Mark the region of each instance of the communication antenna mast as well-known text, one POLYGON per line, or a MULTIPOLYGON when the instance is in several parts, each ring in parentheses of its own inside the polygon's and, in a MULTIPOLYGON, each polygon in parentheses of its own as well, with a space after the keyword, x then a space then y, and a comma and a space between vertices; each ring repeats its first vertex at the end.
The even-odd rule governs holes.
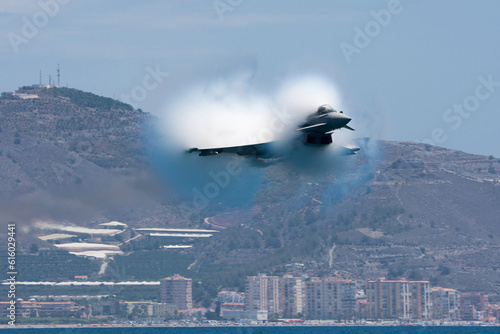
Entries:
POLYGON ((40 69, 39 83, 41 86, 42 82, 42 72, 40 69))
POLYGON ((49 73, 49 85, 52 85, 51 76, 49 73))
POLYGON ((58 63, 57 70, 57 85, 59 88, 60 84, 60 72, 59 65, 58 63))

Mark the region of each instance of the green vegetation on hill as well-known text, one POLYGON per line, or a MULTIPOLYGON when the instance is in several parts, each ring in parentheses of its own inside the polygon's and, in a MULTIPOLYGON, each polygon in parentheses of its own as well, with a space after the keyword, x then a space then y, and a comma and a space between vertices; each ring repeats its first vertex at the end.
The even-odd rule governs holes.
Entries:
MULTIPOLYGON (((105 285, 58 285, 54 286, 26 285, 18 285, 16 292, 16 298, 27 300, 32 296, 41 295, 46 296, 55 295, 53 296, 68 295, 74 296, 85 295, 102 295, 115 296, 119 300, 133 301, 146 300, 159 301, 160 296, 159 287, 158 285, 117 285, 113 286, 105 285)), ((0 285, 0 301, 4 301, 7 300, 8 290, 8 285, 0 285)))
POLYGON ((172 251, 141 251, 135 252, 129 255, 116 256, 114 262, 110 263, 111 270, 107 270, 106 278, 112 280, 127 280, 131 279, 146 280, 157 280, 174 274, 189 275, 188 266, 196 260, 190 255, 185 255, 172 251))
POLYGON ((49 94, 55 97, 68 97, 72 103, 84 108, 88 107, 89 108, 114 109, 122 109, 131 111, 134 109, 131 105, 109 98, 96 95, 88 92, 84 92, 80 90, 69 88, 63 88, 53 87, 46 90, 49 94))
MULTIPOLYGON (((85 258, 70 254, 66 251, 60 250, 52 251, 40 251, 38 255, 18 254, 16 264, 18 271, 16 279, 20 281, 64 280, 74 279, 74 276, 81 275, 94 276, 99 270, 101 264, 97 261, 93 261, 85 258)), ((7 273, 7 261, 6 254, 0 254, 0 270, 7 273)))

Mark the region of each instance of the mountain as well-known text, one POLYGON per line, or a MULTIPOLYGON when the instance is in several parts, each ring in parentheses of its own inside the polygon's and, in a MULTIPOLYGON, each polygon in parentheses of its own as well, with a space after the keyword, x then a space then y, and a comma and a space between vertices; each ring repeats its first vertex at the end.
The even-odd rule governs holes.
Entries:
MULTIPOLYGON (((33 220, 65 221, 90 226, 117 219, 133 227, 200 227, 220 230, 212 238, 192 240, 193 248, 170 252, 163 260, 158 242, 145 238, 136 244, 130 243, 124 248, 125 254, 109 261, 109 268, 117 270, 123 279, 156 279, 172 274, 172 266, 162 262, 177 256, 179 263, 190 263, 185 269, 175 267, 176 272, 204 281, 204 291, 197 294, 199 299, 205 299, 220 287, 241 287, 245 276, 260 272, 339 276, 361 280, 382 277, 405 277, 415 279, 430 279, 433 283, 466 291, 500 292, 500 160, 411 142, 390 142, 360 139, 361 151, 357 155, 331 161, 308 160, 306 164, 292 162, 236 160, 241 168, 239 173, 225 174, 229 161, 192 156, 197 166, 186 172, 186 165, 172 169, 175 179, 187 182, 203 173, 211 176, 194 186, 190 183, 185 194, 170 179, 165 183, 162 175, 155 172, 155 158, 173 166, 167 155, 152 156, 146 134, 156 121, 155 117, 117 101, 74 89, 29 86, 20 89, 15 95, 3 94, 0 100, 0 211, 3 221, 15 220, 34 233, 33 220), (227 188, 221 175, 228 175, 227 188), (151 254, 145 255, 140 249, 147 249, 151 254), (204 163, 211 167, 199 169, 204 163)), ((42 248, 50 247, 29 233, 20 235, 22 248, 25 252, 34 242, 42 248)))
POLYGON ((20 223, 28 223, 35 219, 43 219, 67 221, 76 223, 100 220, 109 221, 108 216, 118 219, 139 221, 144 219, 146 211, 155 213, 148 221, 154 221, 158 216, 171 217, 164 207, 144 193, 144 189, 154 189, 155 180, 147 175, 147 154, 144 148, 145 134, 153 121, 152 116, 134 109, 129 105, 111 99, 74 89, 51 87, 28 86, 20 88, 15 94, 2 94, 0 101, 0 163, 2 167, 0 173, 0 214, 3 221, 14 220, 20 223), (135 211, 138 206, 141 210, 135 211))
POLYGON ((73 152, 102 167, 111 168, 120 168, 135 167, 141 160, 144 154, 142 148, 142 127, 146 125, 150 115, 133 109, 130 105, 108 98, 102 97, 75 89, 54 87, 48 88, 34 86, 21 87, 14 96, 4 95, 1 101, 0 123, 2 129, 15 129, 16 138, 22 140, 22 135, 28 135, 40 140, 48 142, 69 152, 73 152))

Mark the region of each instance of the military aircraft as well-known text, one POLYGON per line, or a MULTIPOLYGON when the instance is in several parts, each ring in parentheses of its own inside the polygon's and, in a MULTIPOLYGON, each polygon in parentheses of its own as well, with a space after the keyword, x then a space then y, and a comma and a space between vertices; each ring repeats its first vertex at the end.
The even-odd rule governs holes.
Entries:
MULTIPOLYGON (((307 117, 307 121, 299 126, 296 130, 302 133, 298 138, 302 143, 307 146, 324 147, 333 143, 332 135, 334 131, 343 128, 353 131, 355 130, 347 125, 352 119, 345 115, 342 111, 338 112, 329 105, 325 104, 318 107, 316 112, 307 117)), ((276 142, 261 143, 239 146, 212 148, 191 148, 187 150, 188 153, 199 152, 199 156, 217 155, 223 153, 234 153, 240 155, 254 155, 258 158, 269 158, 281 155, 276 150, 276 142)), ((352 146, 348 147, 344 146, 336 145, 334 150, 335 154, 342 155, 353 155, 361 148, 352 146)))

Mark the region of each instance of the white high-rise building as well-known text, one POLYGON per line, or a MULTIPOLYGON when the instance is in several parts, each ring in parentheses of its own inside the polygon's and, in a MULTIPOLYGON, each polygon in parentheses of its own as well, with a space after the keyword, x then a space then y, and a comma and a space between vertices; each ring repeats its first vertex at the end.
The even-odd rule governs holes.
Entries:
POLYGON ((307 319, 344 319, 354 316, 356 304, 356 286, 354 281, 335 278, 311 278, 305 282, 306 290, 306 296, 305 311, 307 319))
POLYGON ((246 281, 245 288, 245 306, 246 310, 255 310, 266 311, 270 314, 274 313, 278 314, 282 314, 282 307, 280 301, 280 284, 281 286, 280 277, 276 276, 268 276, 261 274, 258 276, 249 276, 246 281))
POLYGON ((432 290, 433 314, 433 319, 439 319, 451 321, 461 320, 460 311, 460 292, 456 290, 452 289, 445 288, 439 287, 433 287, 432 290))
POLYGON ((282 298, 283 316, 288 317, 296 317, 304 314, 305 306, 305 283, 304 278, 300 277, 294 277, 290 275, 285 275, 281 280, 282 298))
POLYGON ((160 297, 161 303, 172 304, 177 306, 178 310, 188 310, 192 309, 192 281, 190 278, 186 278, 175 273, 172 277, 167 277, 160 280, 160 297))

